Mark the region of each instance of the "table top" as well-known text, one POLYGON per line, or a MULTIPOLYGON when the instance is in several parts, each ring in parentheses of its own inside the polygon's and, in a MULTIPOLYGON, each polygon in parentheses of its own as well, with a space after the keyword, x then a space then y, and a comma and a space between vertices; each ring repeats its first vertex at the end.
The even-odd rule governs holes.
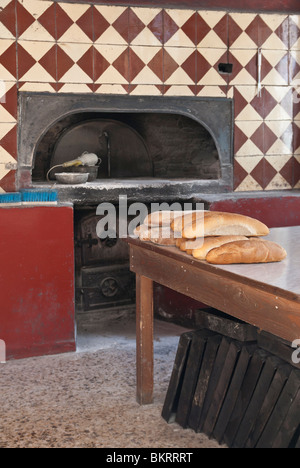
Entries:
POLYGON ((128 238, 127 243, 145 248, 180 261, 208 271, 214 272, 221 276, 233 277, 247 284, 251 284, 266 290, 275 294, 277 293, 283 295, 293 301, 300 302, 300 226, 292 227, 274 228, 270 230, 270 234, 263 238, 276 242, 286 249, 287 253, 287 257, 283 262, 256 264, 211 265, 204 261, 197 260, 176 248, 172 247, 159 246, 150 242, 143 242, 139 240, 128 238))

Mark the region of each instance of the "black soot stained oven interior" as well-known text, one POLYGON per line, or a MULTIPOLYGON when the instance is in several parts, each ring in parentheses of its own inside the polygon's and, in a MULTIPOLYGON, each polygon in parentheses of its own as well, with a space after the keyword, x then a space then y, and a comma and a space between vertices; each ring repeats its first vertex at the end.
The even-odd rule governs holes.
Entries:
POLYGON ((195 200, 201 201, 201 194, 231 191, 233 182, 233 101, 226 98, 150 97, 78 95, 70 94, 20 93, 19 98, 19 156, 17 178, 20 188, 30 186, 47 186, 56 184, 55 173, 73 169, 58 168, 51 172, 47 182, 47 173, 52 167, 77 158, 85 151, 97 154, 100 162, 95 180, 82 186, 54 186, 59 190, 60 201, 71 201, 74 205, 76 277, 76 304, 79 311, 90 311, 131 305, 135 300, 135 280, 129 269, 129 257, 127 245, 119 239, 118 232, 109 234, 105 240, 97 237, 96 228, 100 218, 95 211, 100 202, 111 202, 118 208, 119 195, 126 195, 128 203, 143 202, 150 207, 151 202, 182 203, 195 200))

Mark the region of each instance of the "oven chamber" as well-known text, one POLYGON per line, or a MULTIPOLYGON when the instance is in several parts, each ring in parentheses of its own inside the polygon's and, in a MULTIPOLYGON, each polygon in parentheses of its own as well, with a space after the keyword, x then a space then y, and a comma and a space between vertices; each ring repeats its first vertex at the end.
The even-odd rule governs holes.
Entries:
POLYGON ((38 187, 46 188, 53 187, 55 180, 46 181, 46 174, 55 163, 65 162, 76 158, 85 150, 96 153, 102 160, 96 181, 76 186, 55 185, 61 202, 72 202, 74 209, 76 310, 83 313, 133 305, 135 300, 135 277, 129 270, 129 254, 127 245, 117 237, 102 240, 97 237, 96 228, 99 218, 96 214, 96 209, 100 202, 112 202, 118 210, 119 195, 127 196, 128 203, 143 202, 150 207, 150 203, 182 203, 194 200, 201 201, 201 194, 233 191, 233 101, 225 98, 153 97, 117 96, 31 93, 19 93, 18 159, 17 182, 19 188, 38 187))

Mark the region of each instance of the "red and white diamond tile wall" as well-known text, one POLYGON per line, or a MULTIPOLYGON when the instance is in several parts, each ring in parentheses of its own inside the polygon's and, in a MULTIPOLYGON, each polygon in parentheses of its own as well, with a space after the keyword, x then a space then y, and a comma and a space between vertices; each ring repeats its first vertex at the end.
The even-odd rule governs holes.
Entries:
POLYGON ((235 137, 234 142, 235 164, 235 190, 271 190, 300 188, 300 15, 240 13, 227 13, 223 11, 130 7, 57 2, 52 0, 1 0, 0 13, 0 191, 13 190, 17 155, 17 91, 31 91, 114 94, 233 97, 235 106, 235 137), (218 66, 220 62, 233 64, 233 73, 229 75, 219 73, 218 66), (262 90, 258 97, 258 48, 262 54, 261 80, 262 90))

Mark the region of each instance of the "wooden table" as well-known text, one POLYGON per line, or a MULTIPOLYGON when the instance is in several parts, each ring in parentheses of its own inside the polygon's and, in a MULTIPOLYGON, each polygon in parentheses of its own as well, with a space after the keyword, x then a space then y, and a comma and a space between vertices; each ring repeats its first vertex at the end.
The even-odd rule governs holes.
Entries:
POLYGON ((282 262, 269 264, 217 266, 197 260, 173 247, 164 247, 134 239, 128 238, 127 241, 130 247, 130 269, 136 274, 137 300, 137 401, 141 404, 150 404, 153 400, 153 281, 217 309, 292 343, 296 339, 300 339, 300 225, 299 227, 277 228, 273 229, 267 238, 281 244, 288 252, 287 259, 282 262))

